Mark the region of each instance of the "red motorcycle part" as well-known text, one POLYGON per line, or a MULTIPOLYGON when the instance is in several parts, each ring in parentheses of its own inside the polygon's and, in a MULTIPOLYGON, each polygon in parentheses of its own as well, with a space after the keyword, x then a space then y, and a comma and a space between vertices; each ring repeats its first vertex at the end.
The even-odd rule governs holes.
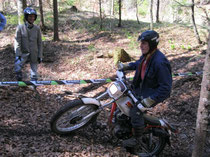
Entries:
POLYGON ((111 125, 112 124, 113 114, 114 116, 114 112, 116 109, 117 105, 114 101, 114 103, 112 103, 111 113, 110 114, 108 124, 111 125))

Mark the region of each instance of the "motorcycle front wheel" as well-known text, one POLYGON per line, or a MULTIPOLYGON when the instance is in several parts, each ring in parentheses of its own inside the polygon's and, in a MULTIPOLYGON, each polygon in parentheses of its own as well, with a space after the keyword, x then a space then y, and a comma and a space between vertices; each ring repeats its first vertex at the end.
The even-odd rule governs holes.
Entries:
POLYGON ((98 115, 99 114, 96 114, 87 118, 84 118, 88 115, 94 112, 98 109, 98 106, 93 104, 85 104, 80 100, 73 100, 58 110, 53 116, 50 122, 50 126, 52 131, 58 134, 63 135, 69 134, 77 130, 86 126, 92 122, 95 121, 98 115))

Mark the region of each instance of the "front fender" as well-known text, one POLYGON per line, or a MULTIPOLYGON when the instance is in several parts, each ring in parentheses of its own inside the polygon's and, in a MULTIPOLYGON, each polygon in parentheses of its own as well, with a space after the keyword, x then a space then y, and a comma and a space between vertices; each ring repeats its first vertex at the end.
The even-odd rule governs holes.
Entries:
POLYGON ((98 106, 100 106, 100 102, 94 98, 81 98, 82 102, 85 104, 94 104, 98 106))

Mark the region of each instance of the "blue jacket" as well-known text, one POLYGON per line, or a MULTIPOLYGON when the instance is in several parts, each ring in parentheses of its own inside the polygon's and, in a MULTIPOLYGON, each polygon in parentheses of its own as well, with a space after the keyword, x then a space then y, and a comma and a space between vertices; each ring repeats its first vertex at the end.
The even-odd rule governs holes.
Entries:
POLYGON ((2 31, 6 24, 6 19, 0 12, 0 31, 2 31))
POLYGON ((133 83, 135 90, 136 95, 142 99, 149 97, 155 101, 155 103, 153 106, 160 102, 164 101, 164 100, 170 96, 170 94, 172 86, 172 80, 171 67, 169 62, 163 53, 161 52, 157 49, 151 57, 148 63, 143 80, 141 80, 141 76, 139 75, 140 71, 138 67, 141 63, 144 57, 145 56, 141 56, 140 59, 135 62, 129 63, 129 65, 130 69, 135 70, 136 70, 134 78, 133 83), (139 76, 138 78, 136 77, 139 76))

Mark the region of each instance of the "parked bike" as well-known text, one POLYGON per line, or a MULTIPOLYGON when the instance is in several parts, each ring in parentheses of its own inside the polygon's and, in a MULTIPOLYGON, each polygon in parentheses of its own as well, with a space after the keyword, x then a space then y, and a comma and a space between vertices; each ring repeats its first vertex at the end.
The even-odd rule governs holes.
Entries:
MULTIPOLYGON (((71 101, 57 111, 52 118, 50 123, 52 131, 58 134, 62 135, 69 134, 87 126, 89 124, 95 122, 100 112, 104 110, 104 108, 111 107, 111 111, 109 119, 109 126, 113 135, 120 139, 126 139, 132 137, 132 131, 130 121, 130 117, 129 112, 131 107, 135 105, 139 105, 139 101, 136 97, 132 89, 131 83, 126 77, 125 73, 118 69, 116 81, 112 82, 108 87, 106 91, 98 97, 94 98, 85 97, 76 99, 71 101), (107 103, 103 103, 102 100, 108 96, 111 100, 107 103)), ((136 146, 134 154, 138 155, 142 157, 156 156, 162 152, 167 143, 170 145, 170 141, 171 133, 175 133, 178 131, 165 120, 147 114, 148 108, 145 108, 144 118, 145 122, 145 126, 143 135, 139 140, 139 144, 140 145, 136 146)))

